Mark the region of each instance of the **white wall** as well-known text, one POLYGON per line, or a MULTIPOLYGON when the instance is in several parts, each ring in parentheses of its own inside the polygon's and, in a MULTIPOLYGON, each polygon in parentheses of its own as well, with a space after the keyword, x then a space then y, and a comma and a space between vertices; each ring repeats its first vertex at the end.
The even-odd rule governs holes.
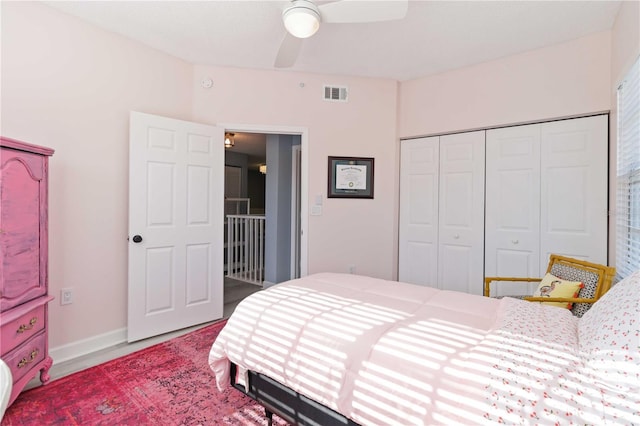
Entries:
POLYGON ((469 67, 401 83, 400 87, 398 117, 400 138, 457 131, 597 112, 609 110, 611 106, 610 88, 611 40, 610 32, 603 32, 566 43, 532 51, 469 67))
MULTIPOLYGON (((615 22, 612 32, 612 59, 611 64, 612 88, 614 93, 623 78, 640 54, 640 2, 636 1, 623 1, 615 22)), ((615 101, 613 103, 615 108, 615 101)))
POLYGON ((309 203, 314 204, 316 195, 323 197, 323 215, 309 217, 309 268, 309 273, 324 271, 348 272, 348 265, 355 265, 357 273, 388 279, 395 277, 395 230, 398 224, 394 217, 396 189, 396 104, 397 82, 389 80, 309 74, 280 71, 263 71, 203 66, 196 66, 194 72, 194 120, 208 123, 246 123, 250 125, 279 125, 287 127, 304 127, 309 129, 309 203), (327 191, 328 156, 358 156, 375 158, 375 174, 374 199, 326 199, 327 191), (323 101, 322 84, 349 86, 349 103, 323 101), (209 76, 214 82, 212 89, 202 89, 198 82, 209 76))
POLYGON ((56 152, 50 160, 49 253, 49 277, 50 293, 57 298, 49 304, 50 320, 49 343, 52 348, 126 327, 127 296, 128 165, 129 111, 135 110, 186 119, 191 118, 192 96, 192 65, 94 27, 42 5, 29 2, 2 2, 2 88, 1 105, 2 135, 53 148, 56 152), (73 288, 74 304, 59 306, 60 288, 73 288))

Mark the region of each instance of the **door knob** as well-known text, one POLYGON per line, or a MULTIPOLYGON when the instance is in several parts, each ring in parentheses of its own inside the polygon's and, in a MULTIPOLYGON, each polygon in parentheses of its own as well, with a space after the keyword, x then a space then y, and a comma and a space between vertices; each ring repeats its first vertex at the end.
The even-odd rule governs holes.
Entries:
POLYGON ((139 235, 135 235, 132 240, 133 240, 134 243, 139 243, 144 239, 139 235))

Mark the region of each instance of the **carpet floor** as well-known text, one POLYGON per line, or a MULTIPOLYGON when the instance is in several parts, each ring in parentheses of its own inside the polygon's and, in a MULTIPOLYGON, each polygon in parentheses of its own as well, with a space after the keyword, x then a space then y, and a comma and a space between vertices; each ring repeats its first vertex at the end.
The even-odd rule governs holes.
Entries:
MULTIPOLYGON (((222 321, 128 355, 56 380, 46 385, 23 392, 7 410, 1 426, 24 425, 226 425, 267 425, 263 408, 231 386, 222 392, 218 391, 213 374, 208 365, 208 356, 211 345, 224 325, 222 321)), ((287 425, 284 421, 274 415, 274 424, 287 425)))

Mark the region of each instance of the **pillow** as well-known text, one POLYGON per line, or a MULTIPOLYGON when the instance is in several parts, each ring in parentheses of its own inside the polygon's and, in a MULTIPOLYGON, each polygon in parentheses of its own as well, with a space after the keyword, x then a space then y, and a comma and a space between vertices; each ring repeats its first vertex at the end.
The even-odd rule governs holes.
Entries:
POLYGON ((638 271, 616 284, 592 306, 578 322, 578 340, 580 355, 593 376, 597 381, 622 390, 634 389, 640 393, 640 271, 638 271))
MULTIPOLYGON (((580 291, 577 297, 580 298, 591 299, 595 297, 598 283, 600 277, 599 273, 592 271, 581 269, 577 269, 572 266, 561 263, 554 263, 551 268, 550 273, 556 276, 568 280, 583 282, 584 286, 580 291)), ((591 308, 592 303, 574 303, 571 309, 574 316, 581 317, 591 308)))
MULTIPOLYGON (((549 273, 547 273, 543 278, 535 292, 533 294, 534 297, 558 297, 567 298, 576 297, 583 286, 583 282, 563 280, 549 273)), ((572 307, 572 303, 562 302, 540 302, 540 303, 569 309, 572 307)))

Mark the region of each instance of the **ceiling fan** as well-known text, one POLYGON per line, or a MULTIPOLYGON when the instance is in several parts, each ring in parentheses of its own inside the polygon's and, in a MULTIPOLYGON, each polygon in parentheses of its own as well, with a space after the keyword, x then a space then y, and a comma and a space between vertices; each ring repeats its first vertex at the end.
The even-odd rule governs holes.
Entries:
POLYGON ((319 28, 321 23, 363 23, 396 20, 404 18, 408 8, 408 0, 372 1, 342 0, 317 6, 312 0, 291 0, 290 4, 283 10, 282 17, 287 32, 282 42, 275 61, 275 67, 280 68, 290 67, 295 63, 304 39, 312 36, 319 28))

